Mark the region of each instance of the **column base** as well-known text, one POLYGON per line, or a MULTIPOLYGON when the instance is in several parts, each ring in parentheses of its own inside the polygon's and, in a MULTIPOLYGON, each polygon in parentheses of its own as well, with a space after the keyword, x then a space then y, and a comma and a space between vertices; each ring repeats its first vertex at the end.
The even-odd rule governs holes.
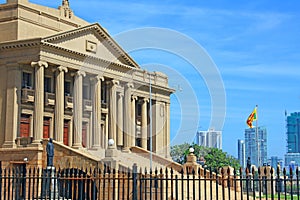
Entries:
POLYGON ((88 148, 88 150, 92 150, 95 151, 102 149, 100 146, 93 146, 90 148, 88 148))
POLYGON ((8 141, 4 142, 4 144, 2 146, 2 148, 16 148, 17 146, 14 141, 8 141))
POLYGON ((124 147, 122 150, 122 152, 129 153, 131 153, 131 151, 129 147, 124 147))
POLYGON ((31 144, 29 145, 34 147, 38 147, 42 146, 42 141, 40 140, 33 140, 31 144))
POLYGON ((82 145, 80 144, 73 144, 72 148, 77 149, 83 149, 82 145))

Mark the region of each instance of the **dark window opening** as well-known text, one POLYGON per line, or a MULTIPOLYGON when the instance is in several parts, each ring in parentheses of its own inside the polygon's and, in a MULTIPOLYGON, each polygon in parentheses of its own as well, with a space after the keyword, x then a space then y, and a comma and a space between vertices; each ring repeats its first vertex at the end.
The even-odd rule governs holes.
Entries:
POLYGON ((22 77, 22 88, 32 89, 32 75, 31 73, 23 72, 22 77))
POLYGON ((49 77, 45 77, 44 80, 44 92, 52 93, 51 92, 51 78, 49 77))
POLYGON ((65 96, 70 96, 71 92, 71 82, 67 81, 65 81, 64 84, 64 90, 65 96))

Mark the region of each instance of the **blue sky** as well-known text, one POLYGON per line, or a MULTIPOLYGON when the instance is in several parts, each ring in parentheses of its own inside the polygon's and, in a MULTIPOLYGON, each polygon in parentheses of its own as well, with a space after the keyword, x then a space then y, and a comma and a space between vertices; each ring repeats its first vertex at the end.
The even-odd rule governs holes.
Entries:
MULTIPOLYGON (((277 0, 229 1, 222 0, 200 1, 185 1, 155 0, 149 1, 141 0, 137 1, 105 0, 70 0, 70 5, 76 15, 90 22, 99 22, 113 36, 122 32, 138 28, 157 27, 174 30, 191 38, 204 48, 216 65, 224 84, 226 96, 226 115, 223 129, 223 149, 236 157, 237 151, 237 139, 243 139, 246 119, 256 105, 260 106, 258 110, 259 124, 266 126, 268 133, 268 156, 278 155, 282 157, 286 150, 285 120, 284 111, 290 112, 299 111, 300 103, 300 15, 299 10, 300 2, 296 0, 281 1, 277 0)), ((143 49, 145 50, 129 53, 138 63, 145 66, 150 62, 162 67, 167 66, 172 68, 185 79, 186 83, 171 79, 177 76, 170 75, 170 86, 178 90, 172 98, 171 113, 171 122, 172 138, 180 134, 187 140, 192 140, 195 131, 195 127, 199 130, 206 130, 210 127, 211 113, 211 97, 205 81, 193 68, 189 62, 171 53, 157 50, 143 49), (198 120, 190 119, 192 124, 182 124, 180 117, 182 104, 180 94, 185 92, 187 87, 191 87, 196 99, 200 116, 198 120)), ((61 0, 30 0, 33 2, 52 7, 57 7, 61 4, 61 0)), ((189 103, 187 98, 184 103, 188 105, 193 109, 194 102, 189 103)))

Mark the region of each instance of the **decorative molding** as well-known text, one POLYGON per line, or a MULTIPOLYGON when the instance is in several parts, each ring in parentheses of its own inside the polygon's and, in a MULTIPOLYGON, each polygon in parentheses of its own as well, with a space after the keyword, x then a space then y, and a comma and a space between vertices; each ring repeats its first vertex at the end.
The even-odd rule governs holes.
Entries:
POLYGON ((126 87, 129 88, 134 88, 134 84, 132 83, 126 83, 126 87))
POLYGON ((134 99, 135 101, 138 100, 138 97, 134 95, 132 95, 131 98, 132 102, 134 99))
POLYGON ((119 81, 117 80, 111 80, 111 83, 114 85, 119 85, 119 81))
POLYGON ((78 70, 78 71, 73 74, 76 76, 81 76, 85 77, 86 75, 87 74, 83 71, 78 70))
POLYGON ((73 30, 67 31, 63 33, 59 33, 55 35, 50 36, 43 39, 43 42, 49 42, 61 39, 67 37, 71 35, 74 35, 82 32, 91 31, 98 33, 102 40, 104 39, 106 43, 110 45, 120 56, 121 57, 127 62, 128 62, 131 67, 139 68, 139 65, 122 49, 110 36, 98 23, 96 23, 86 26, 73 30))
POLYGON ((95 82, 100 81, 104 81, 104 77, 99 75, 95 75, 97 76, 90 77, 90 80, 95 83, 95 82))
POLYGON ((96 53, 97 51, 97 43, 95 42, 91 42, 93 41, 86 40, 86 51, 89 52, 96 53))
POLYGON ((37 46, 41 44, 41 39, 36 39, 34 40, 17 41, 11 42, 5 42, 0 44, 0 51, 1 49, 4 50, 19 48, 31 48, 35 46, 37 46))
POLYGON ((68 72, 68 68, 63 66, 59 66, 58 68, 57 66, 57 70, 60 72, 64 71, 66 74, 68 72))
POLYGON ((38 66, 39 67, 43 67, 47 68, 48 67, 48 63, 43 61, 39 61, 37 62, 31 62, 31 66, 34 67, 38 66))

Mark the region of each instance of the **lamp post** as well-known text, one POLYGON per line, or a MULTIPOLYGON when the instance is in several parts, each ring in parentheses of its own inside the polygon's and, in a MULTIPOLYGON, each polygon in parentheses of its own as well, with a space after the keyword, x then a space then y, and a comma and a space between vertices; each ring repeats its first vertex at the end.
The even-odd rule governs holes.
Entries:
POLYGON ((194 149, 193 146, 190 146, 189 149, 189 153, 192 154, 194 153, 194 149))

